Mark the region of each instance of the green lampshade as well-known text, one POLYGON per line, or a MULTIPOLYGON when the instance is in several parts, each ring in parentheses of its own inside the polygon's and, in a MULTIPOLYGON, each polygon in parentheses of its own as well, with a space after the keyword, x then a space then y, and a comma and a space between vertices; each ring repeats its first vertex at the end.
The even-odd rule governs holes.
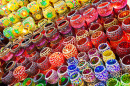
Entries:
POLYGON ((107 82, 107 86, 120 86, 120 82, 115 78, 110 78, 107 82))
POLYGON ((23 85, 19 82, 20 83, 17 83, 13 86, 21 86, 23 85))
POLYGON ((0 15, 6 16, 10 14, 11 12, 7 7, 7 5, 3 5, 3 7, 1 4, 0 9, 0 15))
POLYGON ((17 11, 18 15, 22 18, 25 18, 29 16, 29 12, 28 8, 24 6, 25 7, 23 7, 17 10, 19 11, 17 11))
POLYGON ((5 28, 11 25, 11 22, 9 18, 8 17, 4 17, 0 19, 0 26, 1 26, 5 28))
POLYGON ((47 86, 41 83, 36 85, 37 86, 47 86))
POLYGON ((8 27, 4 29, 3 32, 4 36, 10 39, 13 38, 14 38, 13 32, 12 34, 13 28, 12 27, 8 27))
POLYGON ((67 76, 60 78, 58 83, 59 85, 60 86, 70 86, 71 84, 70 78, 67 76))
POLYGON ((130 74, 126 73, 122 75, 121 78, 121 82, 122 86, 130 86, 130 74))
POLYGON ((10 0, 5 0, 8 1, 12 1, 10 0))
POLYGON ((31 31, 34 31, 35 29, 35 22, 33 18, 32 17, 28 17, 23 21, 22 25, 23 23, 24 28, 26 28, 31 31))
POLYGON ((3 12, 2 7, 4 6, 0 5, 0 15, 4 15, 4 10, 3 12))
POLYGON ((42 86, 46 86, 47 83, 45 79, 45 75, 41 73, 37 75, 34 77, 34 82, 38 84, 40 84, 40 83, 44 85, 42 86))
POLYGON ((23 81, 23 86, 35 86, 35 84, 32 78, 28 78, 23 81))

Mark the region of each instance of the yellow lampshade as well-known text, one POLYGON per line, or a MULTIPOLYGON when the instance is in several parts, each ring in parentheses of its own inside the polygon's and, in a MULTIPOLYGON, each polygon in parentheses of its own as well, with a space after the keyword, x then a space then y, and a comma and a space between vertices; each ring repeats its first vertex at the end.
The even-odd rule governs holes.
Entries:
POLYGON ((51 6, 46 7, 48 8, 43 9, 43 13, 44 17, 48 19, 52 19, 56 17, 56 13, 54 8, 51 6))
POLYGON ((13 26, 13 31, 12 31, 15 37, 19 37, 22 33, 24 28, 21 22, 19 22, 14 25, 13 26))
POLYGON ((91 0, 80 0, 80 1, 82 5, 86 5, 86 4, 90 3, 91 0))
POLYGON ((116 58, 115 55, 112 50, 108 50, 104 51, 102 55, 103 55, 103 59, 105 63, 106 62, 111 59, 115 59, 116 58))
POLYGON ((0 0, 0 5, 4 5, 8 3, 7 2, 6 0, 0 0))
POLYGON ((39 21, 38 24, 38 28, 43 27, 44 29, 45 24, 49 21, 47 19, 43 19, 39 21))
POLYGON ((8 15, 8 17, 13 24, 14 24, 20 21, 20 18, 16 12, 12 12, 12 13, 8 15))
POLYGON ((37 0, 38 5, 42 8, 45 8, 50 5, 49 0, 37 0))
POLYGON ((34 19, 35 20, 39 20, 43 18, 43 15, 41 10, 39 11, 32 14, 32 15, 34 19))
POLYGON ((59 0, 47 0, 54 4, 55 3, 59 0))
POLYGON ((30 3, 27 5, 27 7, 31 13, 34 13, 39 11, 39 9, 40 11, 39 6, 36 1, 34 1, 30 3))
POLYGON ((66 3, 68 7, 71 7, 69 8, 74 9, 80 7, 81 5, 79 1, 80 0, 65 0, 66 3))
POLYGON ((19 7, 17 2, 12 1, 7 4, 7 8, 12 11, 14 11, 18 9, 19 7))
POLYGON ((0 6, 0 15, 6 16, 10 14, 11 12, 7 7, 7 5, 2 5, 4 6, 0 6))
POLYGON ((28 4, 28 0, 16 0, 18 4, 18 5, 22 7, 22 6, 26 6, 28 4))
POLYGON ((55 3, 54 6, 56 12, 60 14, 62 14, 66 12, 67 10, 67 6, 65 2, 63 1, 59 1, 55 3))

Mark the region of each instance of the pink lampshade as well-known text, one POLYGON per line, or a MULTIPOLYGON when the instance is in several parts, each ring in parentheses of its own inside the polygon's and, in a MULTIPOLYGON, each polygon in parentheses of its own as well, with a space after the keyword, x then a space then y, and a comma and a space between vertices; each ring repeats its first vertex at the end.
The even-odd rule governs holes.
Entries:
POLYGON ((40 58, 37 60, 37 63, 38 67, 42 70, 46 70, 50 68, 51 66, 50 62, 49 61, 49 57, 44 56, 40 58))
POLYGON ((103 3, 102 3, 97 6, 97 10, 100 16, 104 17, 110 15, 113 11, 113 7, 111 3, 109 2, 105 2, 103 3))
POLYGON ((97 18, 98 20, 98 13, 96 9, 94 8, 89 8, 88 10, 84 11, 83 15, 87 23, 88 26, 91 22, 94 22, 97 18))
POLYGON ((26 66, 25 71, 28 75, 29 76, 33 76, 37 75, 40 71, 37 65, 38 64, 34 62, 30 62, 25 66, 25 68, 26 66))

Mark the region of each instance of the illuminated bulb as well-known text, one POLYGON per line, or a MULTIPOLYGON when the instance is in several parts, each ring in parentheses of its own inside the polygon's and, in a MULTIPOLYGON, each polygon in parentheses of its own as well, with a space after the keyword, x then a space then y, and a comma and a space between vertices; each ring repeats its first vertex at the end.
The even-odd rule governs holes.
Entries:
POLYGON ((27 15, 25 11, 22 13, 24 17, 25 16, 27 15))

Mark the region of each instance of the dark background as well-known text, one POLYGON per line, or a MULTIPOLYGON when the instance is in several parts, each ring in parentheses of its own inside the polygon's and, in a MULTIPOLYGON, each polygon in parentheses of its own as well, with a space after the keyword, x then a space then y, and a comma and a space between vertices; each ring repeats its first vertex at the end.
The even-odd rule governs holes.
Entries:
POLYGON ((6 84, 0 83, 0 86, 8 86, 6 84))

